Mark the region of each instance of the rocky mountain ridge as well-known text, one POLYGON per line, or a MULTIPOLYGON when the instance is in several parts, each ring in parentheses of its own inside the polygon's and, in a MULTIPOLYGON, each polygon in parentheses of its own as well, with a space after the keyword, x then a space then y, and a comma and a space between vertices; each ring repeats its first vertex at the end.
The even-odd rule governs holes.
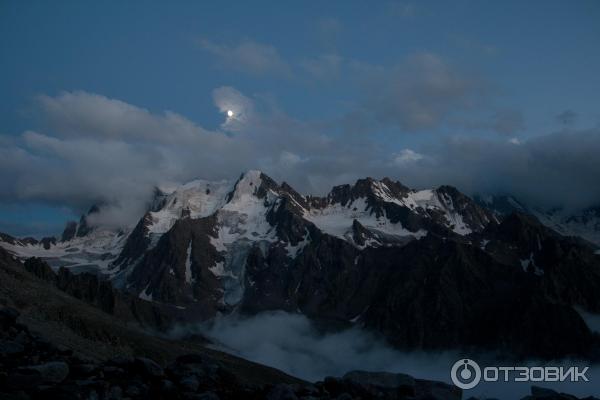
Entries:
MULTIPOLYGON (((0 305, 0 397, 10 399, 71 399, 75 400, 103 398, 118 399, 183 399, 198 398, 209 400, 246 398, 251 399, 291 400, 306 399, 385 399, 460 400, 464 396, 460 389, 446 383, 417 378, 401 373, 351 371, 340 377, 327 377, 320 382, 310 383, 296 379, 271 368, 231 357, 197 346, 186 348, 183 343, 161 340, 129 327, 125 328, 121 322, 80 303, 77 299, 56 294, 50 278, 53 274, 48 265, 38 260, 32 260, 26 269, 0 248, 0 305), (5 304, 18 305, 24 309, 23 314, 5 304), (117 348, 119 353, 111 356, 110 348, 117 348), (39 296, 48 300, 39 304, 39 296), (110 333, 102 331, 108 328, 110 333)), ((522 399, 541 400, 578 399, 573 396, 533 386, 530 395, 522 399)), ((71 288, 86 287, 80 282, 72 282, 71 288)))
POLYGON ((533 215, 543 224, 565 236, 578 236, 593 243, 600 247, 600 205, 593 206, 572 210, 561 207, 554 207, 548 208, 528 206, 514 197, 506 195, 498 196, 474 196, 474 200, 482 206, 491 210, 501 218, 513 212, 518 212, 533 215))
MULTIPOLYGON (((569 355, 597 356, 598 340, 576 309, 600 314, 600 258, 591 242, 563 236, 542 224, 534 217, 519 212, 503 215, 484 207, 452 187, 444 186, 431 190, 412 190, 393 180, 360 179, 353 185, 336 186, 326 197, 302 196, 285 183, 280 185, 259 171, 248 171, 234 183, 197 180, 176 188, 172 193, 157 192, 149 210, 129 233, 114 233, 104 242, 93 239, 105 257, 99 271, 114 287, 141 300, 173 308, 195 320, 207 320, 220 313, 238 312, 252 314, 273 309, 303 314, 312 319, 350 326, 357 325, 383 335, 394 346, 407 349, 440 349, 472 347, 524 356, 554 357, 569 355), (546 342, 538 340, 545 335, 553 340, 546 342)), ((100 235, 102 230, 94 230, 61 244, 67 254, 72 242, 100 235)), ((19 255, 18 243, 4 246, 19 255)), ((21 256, 31 255, 32 245, 27 244, 21 256)), ((61 249, 58 244, 45 251, 61 249)))

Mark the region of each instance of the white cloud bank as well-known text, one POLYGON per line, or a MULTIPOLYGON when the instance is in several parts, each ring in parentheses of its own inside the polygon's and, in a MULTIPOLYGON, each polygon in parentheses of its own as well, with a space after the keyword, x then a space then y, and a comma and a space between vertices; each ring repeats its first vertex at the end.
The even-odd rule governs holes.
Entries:
MULTIPOLYGON (((154 186, 169 182, 182 182, 199 177, 206 179, 232 179, 245 169, 258 168, 280 181, 285 180, 303 193, 323 193, 336 184, 346 183, 365 176, 381 177, 388 176, 414 187, 427 187, 450 183, 467 192, 511 193, 527 202, 550 206, 565 205, 576 207, 597 203, 600 197, 600 129, 568 130, 519 142, 518 147, 504 138, 441 137, 433 144, 419 149, 395 148, 381 145, 369 134, 358 135, 344 130, 344 123, 298 120, 258 98, 250 97, 230 87, 219 87, 212 92, 216 107, 223 114, 224 122, 219 130, 209 130, 174 112, 155 113, 122 101, 83 91, 64 92, 56 96, 40 96, 37 100, 37 111, 43 123, 37 131, 27 131, 18 136, 0 135, 0 174, 3 184, 0 190, 0 202, 34 201, 65 205, 82 212, 95 202, 111 206, 111 224, 123 216, 132 224, 139 218, 154 186), (234 111, 234 117, 226 118, 226 110, 234 111)), ((434 86, 443 91, 462 91, 457 85, 437 82, 434 86)), ((434 72, 441 67, 432 59, 434 72)))
MULTIPOLYGON (((506 365, 491 361, 490 356, 452 352, 401 352, 392 348, 375 335, 355 327, 335 332, 322 333, 317 330, 305 316, 277 311, 261 313, 251 318, 229 315, 195 327, 180 327, 171 334, 177 337, 199 332, 214 340, 216 348, 284 371, 292 375, 314 382, 328 376, 341 376, 352 370, 383 371, 405 373, 417 378, 450 382, 450 367, 459 359, 467 357, 475 359, 482 365, 506 365)), ((525 382, 480 383, 474 390, 465 391, 463 397, 497 398, 503 400, 519 398, 529 394, 531 383, 525 382)), ((543 386, 581 396, 592 395, 595 390, 593 378, 600 372, 594 365, 588 374, 592 379, 589 385, 580 383, 544 383, 543 386)), ((565 360, 548 365, 583 365, 573 361, 565 360)), ((545 365, 534 361, 518 365, 545 365)))

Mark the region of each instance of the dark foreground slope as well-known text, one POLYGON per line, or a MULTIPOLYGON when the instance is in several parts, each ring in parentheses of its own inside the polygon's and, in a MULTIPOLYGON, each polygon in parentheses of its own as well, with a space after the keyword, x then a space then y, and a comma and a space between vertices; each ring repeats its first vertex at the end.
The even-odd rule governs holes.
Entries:
MULTIPOLYGON (((140 329, 137 321, 125 322, 123 311, 113 316, 97 307, 107 307, 103 302, 95 307, 59 289, 54 281, 60 277, 49 275, 38 277, 0 248, 0 399, 206 399, 286 399, 309 398, 333 399, 343 395, 347 398, 418 399, 461 399, 461 390, 443 383, 417 379, 401 374, 371 373, 355 372, 342 378, 330 378, 312 385, 271 368, 207 348, 197 343, 170 340, 152 335, 140 329)), ((68 290, 79 295, 90 292, 89 281, 78 282, 70 279, 68 290)), ((93 303, 99 299, 84 298, 93 303)))
POLYGON ((191 342, 173 341, 147 333, 134 324, 114 317, 57 289, 25 270, 23 266, 0 248, 0 305, 17 308, 20 313, 18 322, 25 325, 32 331, 58 346, 67 348, 87 359, 95 361, 104 361, 117 356, 143 356, 151 358, 163 366, 179 357, 193 352, 201 355, 210 361, 221 363, 236 374, 243 381, 258 383, 296 383, 300 381, 277 370, 209 349, 191 342))

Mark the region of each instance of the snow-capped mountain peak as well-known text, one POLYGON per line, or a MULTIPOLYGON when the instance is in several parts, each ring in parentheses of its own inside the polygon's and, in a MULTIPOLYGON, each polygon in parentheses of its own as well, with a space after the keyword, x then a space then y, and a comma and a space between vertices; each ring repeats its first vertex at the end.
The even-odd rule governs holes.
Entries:
MULTIPOLYGON (((60 248, 69 249, 76 241, 78 248, 100 249, 106 253, 102 261, 102 271, 109 272, 108 265, 114 261, 121 271, 140 259, 149 250, 155 247, 164 235, 174 228, 177 221, 188 218, 194 221, 214 216, 216 223, 212 243, 220 251, 227 251, 227 247, 238 240, 275 243, 280 241, 290 247, 310 239, 306 227, 281 228, 279 207, 285 207, 295 220, 294 224, 312 226, 321 232, 355 244, 360 247, 403 244, 408 240, 423 238, 430 230, 445 228, 460 235, 465 235, 482 229, 493 218, 462 194, 450 187, 422 190, 414 190, 387 178, 380 180, 371 178, 359 179, 355 184, 335 186, 326 197, 306 197, 299 195, 290 185, 277 183, 261 171, 251 170, 241 175, 237 181, 210 181, 199 179, 165 190, 156 190, 150 208, 137 225, 120 231, 101 229, 97 231, 87 224, 85 215, 76 226, 68 226, 63 235, 68 239, 59 244, 46 244, 47 249, 39 245, 11 244, 5 241, 3 245, 15 253, 61 259, 65 254, 60 248), (357 230, 373 237, 367 244, 356 244, 357 230), (294 229, 294 234, 288 233, 285 229, 294 229)), ((76 265, 85 264, 86 260, 78 259, 76 265)), ((298 248, 291 252, 297 256, 298 248)))
POLYGON ((211 215, 225 203, 227 196, 231 190, 231 184, 227 181, 218 181, 194 180, 183 185, 175 189, 171 194, 167 195, 161 207, 155 211, 150 211, 151 223, 148 227, 150 233, 160 235, 168 231, 178 219, 183 217, 200 218, 211 215))
POLYGON ((361 251, 370 247, 403 246, 414 240, 420 240, 430 233, 441 236, 456 235, 462 236, 483 230, 495 217, 452 187, 444 186, 436 189, 414 190, 387 178, 380 180, 370 178, 360 179, 352 185, 335 186, 326 197, 302 196, 286 183, 280 185, 259 170, 249 170, 234 181, 210 181, 198 179, 172 188, 168 193, 157 190, 150 209, 135 226, 122 233, 91 228, 85 236, 72 235, 70 241, 52 244, 46 249, 38 245, 31 246, 4 244, 14 253, 23 257, 33 255, 56 260, 55 265, 96 265, 98 271, 120 280, 134 279, 147 296, 154 293, 151 282, 158 270, 165 268, 170 280, 184 275, 183 286, 191 287, 198 276, 200 265, 205 265, 205 270, 226 287, 227 303, 235 303, 244 286, 244 264, 256 247, 264 257, 271 249, 279 249, 280 256, 292 263, 316 237, 328 236, 347 243, 361 251), (73 251, 79 258, 69 257, 68 251, 73 251))
POLYGON ((229 201, 235 201, 239 199, 244 196, 254 196, 257 192, 261 186, 263 181, 262 178, 263 175, 261 171, 255 170, 250 170, 243 174, 242 174, 235 184, 233 190, 230 195, 229 201))
POLYGON ((361 303, 364 279, 366 291, 372 285, 384 284, 387 278, 378 278, 378 271, 388 271, 393 276, 401 271, 414 271, 416 281, 422 281, 416 266, 437 269, 451 262, 453 268, 483 271, 491 264, 508 274, 528 274, 537 279, 552 275, 553 264, 546 262, 547 252, 562 246, 572 246, 587 264, 594 264, 596 249, 566 239, 539 224, 536 219, 523 216, 504 217, 480 205, 451 186, 415 190, 388 179, 362 178, 353 184, 336 186, 325 196, 302 196, 286 183, 279 184, 260 171, 248 171, 234 181, 217 181, 195 180, 166 191, 157 191, 149 202, 150 208, 135 226, 122 231, 111 231, 85 223, 86 233, 61 242, 20 240, 0 235, 0 245, 22 258, 37 256, 48 260, 53 267, 65 266, 77 272, 94 270, 112 281, 114 286, 144 300, 170 307, 202 319, 239 308, 252 310, 283 309, 294 311, 325 313, 329 317, 346 319, 365 314, 366 304, 361 303), (329 303, 329 298, 348 299, 348 304, 329 303), (440 264, 437 257, 447 257, 440 264))

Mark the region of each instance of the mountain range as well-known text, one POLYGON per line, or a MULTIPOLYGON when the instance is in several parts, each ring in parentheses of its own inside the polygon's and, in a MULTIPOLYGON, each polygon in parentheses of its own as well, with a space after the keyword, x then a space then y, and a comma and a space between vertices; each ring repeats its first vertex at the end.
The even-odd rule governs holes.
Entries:
POLYGON ((468 197, 452 186, 417 191, 389 179, 360 179, 353 184, 336 186, 325 196, 302 196, 286 183, 279 184, 260 171, 248 171, 235 181, 193 181, 168 191, 156 189, 147 211, 133 227, 102 227, 89 222, 102 208, 95 206, 77 222, 68 223, 61 238, 18 239, 2 233, 0 245, 22 261, 34 256, 55 270, 62 268, 72 274, 92 273, 112 287, 111 292, 138 303, 148 303, 170 316, 158 326, 163 330, 177 322, 205 321, 221 314, 238 313, 252 315, 263 311, 278 310, 303 314, 328 329, 356 326, 378 333, 396 348, 429 350, 471 348, 523 357, 553 358, 576 355, 594 359, 600 357, 598 336, 586 322, 584 315, 600 314, 600 254, 598 250, 599 209, 591 209, 580 215, 567 217, 558 211, 551 213, 525 207, 512 197, 468 197))

